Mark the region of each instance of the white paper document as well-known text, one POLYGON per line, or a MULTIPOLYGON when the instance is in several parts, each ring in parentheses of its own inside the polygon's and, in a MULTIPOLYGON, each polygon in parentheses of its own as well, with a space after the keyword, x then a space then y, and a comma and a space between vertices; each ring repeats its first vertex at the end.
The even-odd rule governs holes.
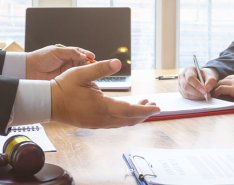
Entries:
POLYGON ((44 152, 55 151, 56 151, 55 147, 54 146, 51 142, 46 134, 44 129, 42 125, 39 123, 37 123, 35 124, 22 125, 18 126, 13 126, 10 133, 6 136, 0 136, 0 153, 2 153, 2 151, 5 141, 10 137, 14 135, 24 135, 28 137, 34 142, 40 146, 44 152))
POLYGON ((225 110, 230 110, 234 109, 234 102, 231 102, 213 98, 210 98, 208 102, 204 100, 196 101, 183 98, 181 94, 178 92, 175 92, 171 93, 165 93, 149 94, 137 96, 128 96, 114 97, 117 99, 126 101, 130 103, 138 103, 139 101, 143 99, 147 99, 151 102, 155 102, 157 105, 161 110, 160 114, 156 114, 155 116, 163 116, 172 115, 183 114, 196 113, 207 112, 225 110))
MULTIPOLYGON (((137 148, 131 150, 123 155, 127 160, 130 166, 131 170, 140 171, 141 174, 145 175, 144 178, 145 183, 149 185, 163 184, 164 185, 203 185, 234 184, 234 149, 190 149, 186 150, 182 149, 165 149, 143 148, 137 148), (129 160, 130 156, 136 156, 133 163, 129 160), (138 157, 140 156, 144 158, 138 157)), ((135 175, 138 177, 139 173, 135 175)))

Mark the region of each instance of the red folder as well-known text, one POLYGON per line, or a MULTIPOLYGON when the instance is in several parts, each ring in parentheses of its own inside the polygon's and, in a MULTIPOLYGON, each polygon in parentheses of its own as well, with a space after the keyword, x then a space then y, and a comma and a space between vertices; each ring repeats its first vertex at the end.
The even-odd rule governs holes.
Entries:
POLYGON ((115 97, 119 100, 127 101, 127 102, 135 104, 141 100, 144 99, 148 99, 150 103, 151 102, 155 102, 157 106, 159 106, 161 110, 161 113, 152 116, 145 120, 146 121, 151 121, 164 120, 173 119, 186 118, 204 116, 216 115, 225 114, 229 114, 234 113, 234 102, 228 101, 212 98, 207 102, 205 100, 193 101, 195 100, 190 100, 183 98, 181 94, 178 92, 171 92, 169 93, 159 93, 144 95, 135 96, 131 96, 115 97))
POLYGON ((180 114, 168 115, 160 115, 162 116, 158 115, 152 116, 146 119, 145 122, 148 121, 156 121, 161 120, 178 119, 184 118, 197 117, 206 116, 217 115, 226 114, 230 114, 234 113, 234 109, 228 109, 230 110, 226 110, 210 111, 205 112, 191 113, 180 114))

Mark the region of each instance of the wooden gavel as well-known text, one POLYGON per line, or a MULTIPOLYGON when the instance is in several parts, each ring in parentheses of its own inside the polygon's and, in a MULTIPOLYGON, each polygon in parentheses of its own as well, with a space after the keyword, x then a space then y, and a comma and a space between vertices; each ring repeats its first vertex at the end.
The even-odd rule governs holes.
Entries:
POLYGON ((13 170, 16 175, 25 176, 31 176, 40 171, 43 166, 45 162, 45 156, 43 150, 35 143, 27 137, 23 135, 14 135, 6 140, 3 147, 3 154, 0 154, 0 167, 2 167, 8 165, 8 164, 12 166, 13 170))

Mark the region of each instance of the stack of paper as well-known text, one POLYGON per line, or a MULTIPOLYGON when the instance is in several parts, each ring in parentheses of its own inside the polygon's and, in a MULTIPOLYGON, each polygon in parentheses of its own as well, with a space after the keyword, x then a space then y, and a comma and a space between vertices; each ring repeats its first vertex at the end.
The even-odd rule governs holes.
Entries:
POLYGON ((176 92, 172 93, 164 93, 152 94, 137 96, 128 96, 116 97, 116 99, 123 100, 132 103, 137 103, 141 100, 143 99, 147 99, 151 102, 155 102, 156 103, 158 107, 160 107, 161 111, 160 113, 153 116, 146 120, 149 121, 167 119, 171 119, 188 117, 192 117, 210 115, 225 114, 230 113, 234 113, 234 102, 231 102, 218 99, 212 98, 207 102, 204 100, 199 101, 191 100, 186 99, 182 97, 180 93, 176 92))

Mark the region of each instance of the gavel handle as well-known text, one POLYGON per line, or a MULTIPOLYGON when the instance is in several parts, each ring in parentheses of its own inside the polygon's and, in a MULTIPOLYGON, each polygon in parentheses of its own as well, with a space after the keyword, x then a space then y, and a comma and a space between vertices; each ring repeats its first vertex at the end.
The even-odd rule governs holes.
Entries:
POLYGON ((0 154, 0 167, 6 166, 8 163, 7 155, 5 154, 0 154))

